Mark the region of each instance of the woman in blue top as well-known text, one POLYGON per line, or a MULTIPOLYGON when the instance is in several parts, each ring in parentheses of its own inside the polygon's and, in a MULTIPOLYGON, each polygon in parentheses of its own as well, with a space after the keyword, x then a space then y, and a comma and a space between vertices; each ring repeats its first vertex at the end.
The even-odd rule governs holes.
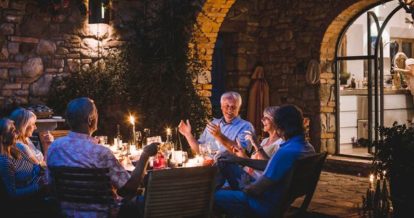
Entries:
POLYGON ((0 119, 0 176, 1 174, 0 189, 0 211, 5 214, 12 214, 11 217, 60 217, 57 205, 45 198, 48 190, 46 183, 46 175, 42 167, 29 161, 27 156, 16 147, 16 129, 12 120, 6 119, 0 119))
POLYGON ((45 183, 46 179, 44 171, 40 165, 33 164, 29 161, 27 156, 19 151, 16 146, 16 130, 12 120, 6 119, 0 119, 0 174, 8 196, 12 198, 17 198, 27 196, 39 192, 45 183))

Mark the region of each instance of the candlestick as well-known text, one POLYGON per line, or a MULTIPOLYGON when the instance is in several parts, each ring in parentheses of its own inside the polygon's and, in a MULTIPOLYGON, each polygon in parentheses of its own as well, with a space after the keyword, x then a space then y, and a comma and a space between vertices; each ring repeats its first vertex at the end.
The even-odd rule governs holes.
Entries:
POLYGON ((132 143, 135 147, 136 143, 136 139, 135 124, 135 117, 131 115, 130 114, 129 120, 132 125, 132 143))
POLYGON ((369 179, 369 183, 370 181, 369 187, 370 189, 373 188, 374 176, 373 174, 370 174, 369 179))

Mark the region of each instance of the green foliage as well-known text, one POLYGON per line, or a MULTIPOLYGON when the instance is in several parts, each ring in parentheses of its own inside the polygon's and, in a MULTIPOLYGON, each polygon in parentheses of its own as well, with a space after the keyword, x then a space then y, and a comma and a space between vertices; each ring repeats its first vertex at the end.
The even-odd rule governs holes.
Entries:
POLYGON ((410 174, 414 173, 414 162, 411 160, 414 155, 414 127, 408 127, 405 125, 398 125, 395 122, 392 127, 380 127, 379 130, 380 134, 384 139, 374 142, 373 144, 376 148, 376 153, 374 159, 374 164, 376 172, 381 172, 384 170, 388 171, 387 176, 392 175, 397 176, 408 173, 410 174))
POLYGON ((79 97, 88 97, 94 100, 100 114, 99 121, 99 133, 103 132, 112 135, 115 124, 112 123, 115 121, 124 119, 126 107, 118 107, 119 104, 125 105, 127 98, 127 94, 125 88, 125 72, 127 72, 126 65, 123 61, 122 56, 112 56, 103 61, 98 61, 88 69, 77 72, 65 77, 59 76, 54 78, 51 85, 47 104, 51 107, 59 114, 64 114, 68 102, 73 99, 79 97), (117 111, 112 110, 116 107, 117 111))
POLYGON ((189 54, 188 44, 191 37, 191 29, 194 22, 194 13, 196 5, 175 0, 163 2, 161 6, 154 2, 148 2, 146 9, 148 13, 139 16, 130 28, 135 30, 135 38, 129 40, 120 56, 115 56, 105 60, 106 69, 94 68, 76 73, 68 77, 57 78, 53 81, 48 104, 58 112, 63 112, 67 103, 75 97, 87 96, 95 100, 100 114, 99 128, 103 134, 113 136, 116 124, 121 124, 121 130, 123 134, 127 133, 128 124, 123 123, 126 114, 131 113, 137 116, 137 130, 150 127, 152 135, 165 135, 165 127, 176 127, 181 119, 190 119, 195 135, 199 134, 204 129, 207 113, 204 101, 198 96, 193 82, 197 74, 203 70, 203 66, 197 59, 197 54, 189 54), (151 18, 150 15, 157 15, 151 18))
POLYGON ((127 76, 127 88, 129 93, 137 93, 130 96, 130 100, 136 108, 139 119, 138 125, 142 128, 150 128, 156 134, 164 134, 165 127, 176 127, 181 119, 190 119, 195 133, 200 133, 204 126, 207 115, 204 103, 201 98, 197 95, 193 82, 193 80, 200 71, 202 66, 197 64, 194 58, 189 61, 189 54, 188 43, 191 35, 190 31, 184 31, 191 23, 193 11, 191 4, 175 4, 174 1, 166 1, 164 6, 155 13, 159 14, 158 19, 154 19, 150 22, 146 22, 147 25, 135 27, 140 30, 136 37, 128 46, 129 49, 127 53, 131 71, 127 76))

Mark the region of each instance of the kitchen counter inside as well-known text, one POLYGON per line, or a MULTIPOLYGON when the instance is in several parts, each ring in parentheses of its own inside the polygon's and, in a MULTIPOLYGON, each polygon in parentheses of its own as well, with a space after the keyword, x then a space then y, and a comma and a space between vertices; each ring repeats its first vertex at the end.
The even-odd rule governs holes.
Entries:
MULTIPOLYGON (((368 90, 366 89, 343 89, 345 90, 340 90, 340 94, 341 96, 348 95, 366 95, 368 94, 368 90)), ((384 89, 384 95, 402 94, 411 94, 409 89, 402 89, 396 90, 388 89, 384 89)), ((373 93, 374 93, 374 88, 373 91, 372 89, 373 93)))

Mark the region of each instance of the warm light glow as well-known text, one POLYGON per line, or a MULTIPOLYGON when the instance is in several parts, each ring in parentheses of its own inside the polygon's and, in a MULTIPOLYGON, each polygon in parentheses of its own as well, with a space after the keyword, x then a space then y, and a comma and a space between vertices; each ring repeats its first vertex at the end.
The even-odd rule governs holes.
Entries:
POLYGON ((101 18, 104 19, 105 17, 105 8, 104 3, 101 3, 101 18))
POLYGON ((374 181, 374 175, 372 174, 370 174, 369 179, 370 183, 372 184, 374 181))
POLYGON ((99 23, 97 24, 88 24, 89 32, 89 34, 93 35, 99 38, 103 38, 105 36, 111 35, 112 29, 110 25, 108 24, 103 23, 99 23))
POLYGON ((131 115, 129 117, 129 122, 133 125, 135 125, 135 117, 131 115))
POLYGON ((171 129, 172 128, 166 128, 166 133, 167 135, 171 135, 172 134, 171 129))
POLYGON ((386 170, 383 171, 383 175, 385 178, 386 174, 386 170))

